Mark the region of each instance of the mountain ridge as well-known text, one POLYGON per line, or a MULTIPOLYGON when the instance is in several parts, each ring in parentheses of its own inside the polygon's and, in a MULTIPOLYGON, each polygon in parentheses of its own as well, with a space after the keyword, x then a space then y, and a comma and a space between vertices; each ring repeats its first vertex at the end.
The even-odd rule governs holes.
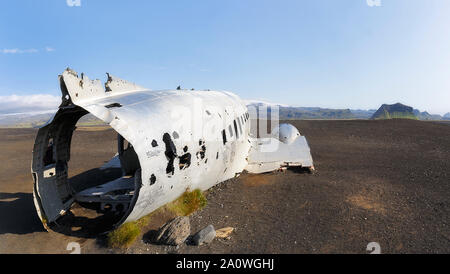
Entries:
POLYGON ((371 118, 372 120, 387 119, 411 119, 418 120, 418 117, 414 114, 414 110, 412 107, 404 105, 400 103, 395 103, 397 104, 384 104, 373 114, 371 118))
MULTIPOLYGON (((256 107, 267 106, 269 111, 273 107, 275 106, 279 108, 279 118, 283 120, 296 119, 322 119, 326 120, 351 119, 371 119, 379 109, 378 110, 372 109, 367 110, 361 109, 339 109, 315 107, 306 107, 290 106, 286 105, 254 100, 244 100, 248 107, 256 107)), ((53 116, 54 112, 41 112, 39 113, 27 113, 5 114, 0 114, 0 128, 9 128, 13 127, 18 128, 34 128, 42 126, 44 124, 53 116)), ((425 120, 450 120, 450 112, 444 115, 430 114, 426 111, 421 112, 421 111, 410 107, 411 111, 408 110, 408 115, 414 119, 425 120)), ((78 125, 86 126, 105 125, 102 121, 98 119, 91 114, 89 114, 81 118, 78 125)), ((386 103, 381 106, 388 106, 386 103)))

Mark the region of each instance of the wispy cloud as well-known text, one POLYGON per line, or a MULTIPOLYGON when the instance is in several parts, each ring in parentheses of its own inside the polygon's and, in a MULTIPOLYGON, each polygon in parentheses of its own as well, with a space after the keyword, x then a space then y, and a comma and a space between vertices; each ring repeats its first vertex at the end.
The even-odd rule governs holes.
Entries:
MULTIPOLYGON (((2 48, 4 49, 0 49, 0 53, 7 54, 20 54, 35 53, 39 53, 37 52, 41 51, 35 48, 22 49, 16 48, 2 48)), ((48 46, 44 48, 43 51, 50 52, 51 52, 55 51, 55 49, 51 47, 48 46)))
POLYGON ((15 54, 32 53, 37 53, 38 51, 38 50, 33 48, 29 49, 22 49, 15 48, 11 49, 2 49, 1 52, 5 54, 15 54))
POLYGON ((35 94, 33 95, 16 95, 0 96, 0 114, 27 113, 45 112, 48 111, 56 110, 61 102, 61 97, 48 94, 35 94))

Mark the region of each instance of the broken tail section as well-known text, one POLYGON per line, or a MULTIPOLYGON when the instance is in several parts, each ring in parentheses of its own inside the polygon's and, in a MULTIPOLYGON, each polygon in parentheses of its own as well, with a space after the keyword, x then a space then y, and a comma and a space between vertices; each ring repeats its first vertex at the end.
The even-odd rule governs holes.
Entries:
POLYGON ((73 103, 77 105, 87 100, 91 101, 97 99, 103 98, 107 95, 115 95, 145 90, 150 90, 143 87, 119 78, 113 76, 107 73, 107 80, 103 87, 102 81, 97 79, 92 80, 82 73, 80 78, 77 73, 69 68, 68 68, 59 76, 63 98, 63 103, 70 100, 73 103))

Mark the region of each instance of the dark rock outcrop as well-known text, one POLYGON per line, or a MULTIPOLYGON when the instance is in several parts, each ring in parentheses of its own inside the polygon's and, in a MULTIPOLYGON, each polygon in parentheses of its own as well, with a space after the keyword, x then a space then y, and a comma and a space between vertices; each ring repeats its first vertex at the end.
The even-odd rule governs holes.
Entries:
POLYGON ((398 118, 403 119, 419 119, 414 115, 413 110, 413 108, 402 104, 400 103, 390 105, 384 104, 375 112, 371 118, 372 119, 394 119, 398 118))

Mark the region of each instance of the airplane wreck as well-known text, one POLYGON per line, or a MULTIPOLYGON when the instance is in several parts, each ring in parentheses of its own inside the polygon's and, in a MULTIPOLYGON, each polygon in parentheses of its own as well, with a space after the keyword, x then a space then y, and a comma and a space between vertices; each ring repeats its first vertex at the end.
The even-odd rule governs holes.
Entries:
POLYGON ((59 109, 49 121, 39 129, 34 145, 32 163, 32 174, 34 181, 33 198, 38 215, 47 230, 71 209, 74 204, 96 204, 100 210, 114 211, 121 216, 112 226, 116 227, 123 223, 137 220, 164 205, 176 199, 188 189, 205 190, 219 183, 239 175, 245 170, 250 173, 262 173, 293 166, 313 169, 313 162, 307 141, 293 125, 283 124, 274 129, 272 137, 259 139, 250 132, 251 115, 244 102, 233 93, 221 91, 173 90, 150 90, 109 75, 105 85, 99 80, 91 80, 82 73, 80 77, 72 70, 68 69, 58 77, 63 98, 59 109), (117 132, 117 155, 101 168, 115 167, 121 169, 121 175, 111 181, 80 190, 72 187, 68 175, 72 136, 78 120, 89 113, 107 124, 117 132))

